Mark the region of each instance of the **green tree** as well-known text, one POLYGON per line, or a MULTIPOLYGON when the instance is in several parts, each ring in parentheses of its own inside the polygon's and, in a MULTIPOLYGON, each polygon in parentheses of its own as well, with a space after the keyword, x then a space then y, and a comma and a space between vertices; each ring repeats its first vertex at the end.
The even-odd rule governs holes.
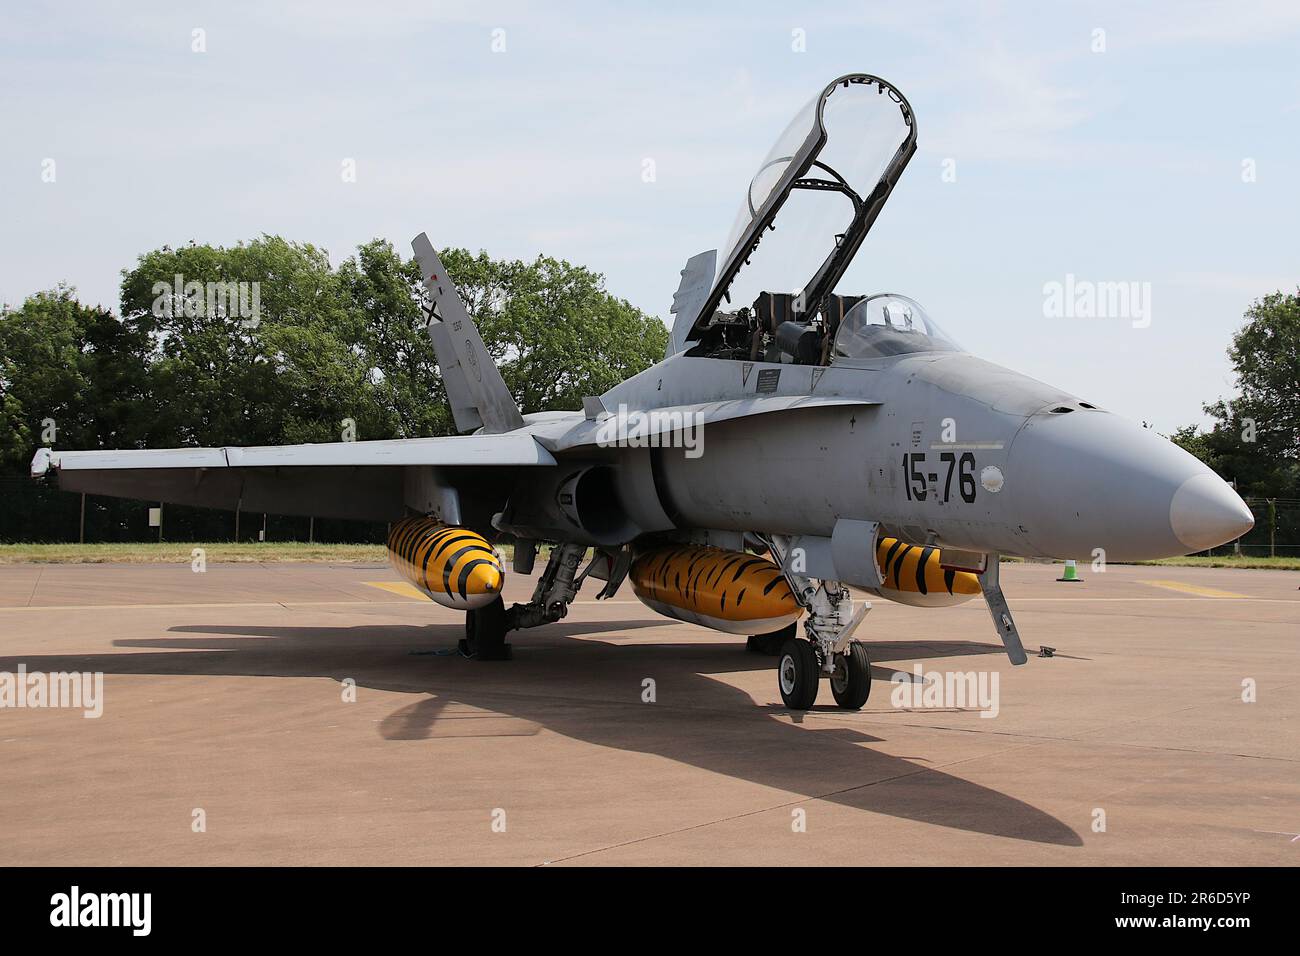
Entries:
MULTIPOLYGON (((84 308, 66 286, 33 297, 0 324, 0 396, 4 417, 0 461, 10 472, 25 468, 38 442, 40 421, 55 419, 61 448, 268 444, 340 440, 344 419, 351 419, 361 440, 448 434, 453 426, 419 303, 419 268, 380 239, 364 244, 335 271, 323 249, 270 235, 230 248, 196 244, 147 252, 122 274, 120 321, 105 310, 84 308)), ((524 412, 580 408, 583 396, 598 394, 659 360, 668 334, 661 322, 608 293, 600 274, 547 256, 523 263, 450 248, 443 259, 524 412)))
POLYGON ((506 382, 524 412, 580 409, 584 396, 597 395, 662 358, 668 335, 665 324, 606 291, 603 275, 544 255, 531 262, 494 260, 481 251, 476 257, 463 249, 447 249, 442 254, 443 262, 458 288, 506 382))
MULTIPOLYGON (((195 245, 146 253, 122 278, 122 312, 126 322, 151 342, 151 381, 158 413, 149 433, 151 444, 270 444, 339 440, 342 419, 352 419, 362 440, 450 434, 452 421, 419 303, 419 270, 413 259, 403 260, 386 241, 372 240, 334 271, 322 249, 269 236, 232 248, 195 245), (207 301, 196 286, 194 295, 175 294, 192 282, 204 287, 209 283, 258 283, 260 308, 256 327, 207 301)), ((661 322, 606 292, 601 275, 545 256, 527 264, 449 248, 443 260, 524 412, 581 408, 582 397, 602 392, 661 358, 668 332, 661 322)))
POLYGON ((343 291, 359 320, 357 347, 370 370, 372 397, 384 422, 383 430, 392 437, 425 437, 449 434, 454 430, 437 365, 417 295, 420 277, 415 259, 403 260, 387 241, 376 239, 359 247, 356 255, 343 262, 338 272, 343 291))
POLYGON ((103 308, 82 306, 71 287, 62 286, 29 297, 20 308, 0 313, 0 469, 8 473, 26 472, 36 448, 47 445, 63 448, 103 448, 132 447, 142 441, 149 422, 147 384, 147 339, 103 308), (52 438, 43 422, 52 421, 52 438))
MULTIPOLYGON (((1256 424, 1258 442, 1267 453, 1289 459, 1300 459, 1300 294, 1272 293, 1255 302, 1246 312, 1247 324, 1235 334, 1228 353, 1233 363, 1242 395, 1233 405, 1232 411, 1239 418, 1252 418, 1256 424)), ((1212 413, 1219 417, 1227 411, 1215 409, 1212 413)))
POLYGON ((371 372, 361 348, 362 319, 323 250, 270 235, 232 248, 192 245, 178 249, 164 248, 140 256, 136 266, 123 272, 121 305, 124 322, 146 334, 152 344, 150 378, 160 410, 158 443, 187 445, 266 444, 339 441, 345 418, 356 423, 356 438, 390 438, 389 425, 370 389, 371 372), (229 290, 245 283, 244 309, 209 294, 210 283, 229 290))
POLYGON ((1242 395, 1231 401, 1220 400, 1204 406, 1204 411, 1216 421, 1210 430, 1202 433, 1194 424, 1178 429, 1171 438, 1227 479, 1235 479, 1241 493, 1258 496, 1300 497, 1300 295, 1275 292, 1256 301, 1245 311, 1246 324, 1235 333, 1228 351, 1242 395))
MULTIPOLYGON (((85 308, 65 286, 32 296, 21 308, 0 313, 0 472, 23 474, 40 444, 70 449, 235 445, 339 441, 344 418, 353 420, 360 440, 449 434, 453 425, 421 309, 418 267, 380 239, 364 244, 335 271, 323 249, 272 235, 230 248, 196 244, 147 252, 121 274, 121 319, 101 308, 85 308), (54 420, 57 438, 47 442, 40 436, 44 419, 54 420)), ((449 249, 443 258, 523 410, 578 409, 585 395, 597 394, 659 359, 668 334, 661 323, 606 292, 601 275, 545 256, 527 264, 449 249)), ((21 496, 0 498, 0 540, 74 537, 79 517, 77 499, 51 488, 23 483, 21 496)), ((148 534, 144 506, 136 502, 93 497, 86 510, 88 540, 128 540, 148 534)), ((172 506, 166 523, 171 532, 202 537, 229 534, 229 516, 172 506)), ((338 530, 343 538, 383 533, 380 528, 338 530)))

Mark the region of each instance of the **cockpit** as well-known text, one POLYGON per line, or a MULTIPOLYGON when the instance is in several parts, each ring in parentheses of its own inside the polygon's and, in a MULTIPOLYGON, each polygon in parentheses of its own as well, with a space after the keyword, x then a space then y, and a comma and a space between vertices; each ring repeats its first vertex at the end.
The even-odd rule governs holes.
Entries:
POLYGON ((835 290, 916 148, 916 128, 910 105, 894 87, 877 77, 854 73, 831 82, 794 117, 751 179, 708 294, 684 339, 689 355, 725 359, 827 365, 838 359, 871 358, 921 351, 958 349, 914 300, 896 295, 841 295, 835 290))
POLYGON ((905 296, 890 293, 867 297, 852 307, 839 324, 833 340, 832 358, 856 359, 881 357, 918 352, 961 351, 951 338, 934 322, 917 302, 905 296))

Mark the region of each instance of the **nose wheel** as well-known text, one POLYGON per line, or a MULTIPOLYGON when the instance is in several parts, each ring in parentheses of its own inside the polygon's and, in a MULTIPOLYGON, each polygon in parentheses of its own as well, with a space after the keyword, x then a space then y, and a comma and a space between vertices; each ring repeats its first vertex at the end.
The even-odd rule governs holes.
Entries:
POLYGON ((793 638, 786 641, 781 652, 778 664, 778 683, 783 702, 792 710, 806 710, 811 708, 815 702, 820 685, 821 665, 813 645, 809 641, 793 638))
MULTIPOLYGON (((819 692, 821 679, 825 671, 818 650, 809 640, 793 638, 787 640, 781 651, 778 664, 778 684, 783 702, 790 710, 807 710, 812 708, 819 692)), ((833 666, 829 676, 833 696, 840 709, 859 710, 869 698, 871 687, 870 662, 866 647, 858 642, 851 642, 845 652, 834 655, 833 666)))
POLYGON ((860 643, 855 641, 850 643, 845 653, 835 655, 834 666, 830 679, 833 696, 839 707, 850 710, 859 710, 866 702, 871 692, 870 660, 866 647, 860 643))

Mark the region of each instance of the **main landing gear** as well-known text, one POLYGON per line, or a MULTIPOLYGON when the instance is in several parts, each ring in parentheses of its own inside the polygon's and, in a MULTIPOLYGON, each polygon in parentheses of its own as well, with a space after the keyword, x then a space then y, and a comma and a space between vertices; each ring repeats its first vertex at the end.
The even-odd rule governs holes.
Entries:
POLYGON ((525 604, 514 604, 508 610, 500 596, 487 606, 466 612, 466 637, 459 642, 459 649, 464 656, 483 661, 512 659, 511 645, 504 640, 509 631, 535 627, 561 620, 595 562, 579 576, 578 568, 586 549, 586 545, 562 544, 552 548, 545 570, 540 576, 531 600, 525 604))
POLYGON ((835 581, 821 580, 817 582, 791 570, 787 562, 788 542, 780 538, 773 538, 771 551, 779 560, 783 571, 801 605, 809 611, 804 623, 805 637, 799 637, 795 625, 774 634, 750 639, 752 645, 778 635, 783 637, 777 668, 779 690, 784 704, 792 710, 808 710, 815 703, 823 676, 828 678, 836 704, 843 709, 858 710, 866 703, 871 691, 870 661, 866 646, 851 639, 870 608, 870 602, 862 601, 855 607, 847 588, 835 581))
POLYGON ((768 656, 776 656, 780 654, 786 642, 797 636, 797 622, 793 622, 786 626, 776 631, 765 634, 748 636, 746 650, 752 653, 768 656))

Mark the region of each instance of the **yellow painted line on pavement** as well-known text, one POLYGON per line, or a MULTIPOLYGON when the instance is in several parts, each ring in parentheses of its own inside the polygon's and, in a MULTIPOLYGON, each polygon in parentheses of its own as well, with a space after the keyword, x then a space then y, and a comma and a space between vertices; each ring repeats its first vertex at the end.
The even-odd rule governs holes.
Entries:
POLYGON ((61 611, 102 610, 185 609, 238 608, 284 608, 330 606, 346 606, 351 607, 407 605, 410 601, 295 601, 273 602, 222 602, 198 603, 119 604, 69 605, 0 606, 0 612, 61 611))
POLYGON ((1173 580, 1139 580, 1139 583, 1155 587, 1191 594, 1202 597, 1225 599, 1250 599, 1247 595, 1217 589, 1173 580))
POLYGON ((361 582, 368 586, 384 590, 391 593, 423 601, 432 601, 429 597, 411 584, 403 582, 377 581, 361 582))

